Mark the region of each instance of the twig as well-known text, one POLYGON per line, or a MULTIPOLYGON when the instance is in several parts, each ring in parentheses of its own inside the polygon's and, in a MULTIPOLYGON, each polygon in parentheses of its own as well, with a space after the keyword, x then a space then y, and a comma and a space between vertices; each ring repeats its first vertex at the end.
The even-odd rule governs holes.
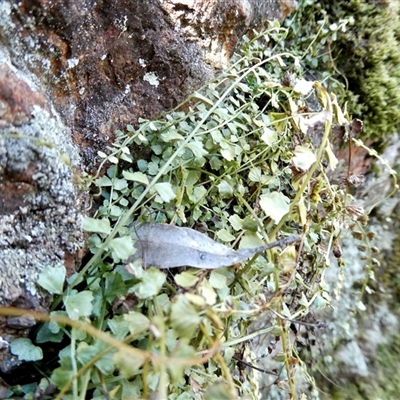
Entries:
POLYGON ((281 319, 295 324, 298 324, 310 327, 319 328, 323 329, 327 327, 327 324, 321 321, 319 321, 316 323, 312 323, 296 320, 290 319, 283 316, 274 310, 272 309, 269 310, 281 319))
POLYGON ((265 373, 270 375, 279 376, 279 374, 269 371, 263 369, 255 366, 254 365, 235 356, 232 356, 232 358, 243 364, 248 367, 256 370, 260 372, 265 373))

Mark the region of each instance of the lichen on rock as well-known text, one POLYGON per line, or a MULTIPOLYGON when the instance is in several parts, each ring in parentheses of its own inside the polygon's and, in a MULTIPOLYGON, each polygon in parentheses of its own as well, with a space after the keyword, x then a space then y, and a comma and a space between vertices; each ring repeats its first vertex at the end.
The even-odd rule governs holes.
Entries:
POLYGON ((73 166, 77 166, 79 156, 68 135, 68 131, 48 104, 45 95, 36 88, 34 78, 12 66, 4 51, 1 55, 2 67, 0 81, 1 101, 6 111, 2 114, 0 124, 0 304, 7 305, 18 304, 27 308, 33 308, 32 302, 42 306, 46 306, 46 299, 42 297, 36 284, 36 280, 41 270, 46 266, 63 264, 71 272, 83 246, 81 203, 74 180, 73 166), (16 97, 12 89, 17 88, 22 96, 16 97), (21 298, 27 301, 21 303, 21 298))

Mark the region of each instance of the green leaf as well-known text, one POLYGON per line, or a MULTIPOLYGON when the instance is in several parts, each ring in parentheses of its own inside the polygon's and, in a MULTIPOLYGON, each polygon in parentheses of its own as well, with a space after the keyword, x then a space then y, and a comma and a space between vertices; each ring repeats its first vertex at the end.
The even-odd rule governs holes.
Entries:
POLYGON ((224 383, 223 382, 219 382, 213 384, 207 388, 207 390, 204 394, 204 400, 231 400, 232 398, 231 392, 229 387, 224 383))
POLYGON ((124 317, 126 314, 122 315, 119 315, 107 320, 107 324, 115 336, 116 339, 121 340, 125 338, 129 332, 129 325, 127 321, 126 321, 124 317))
POLYGON ((236 157, 235 147, 232 145, 224 141, 222 142, 221 143, 221 151, 220 149, 221 154, 227 161, 231 161, 235 159, 236 157))
POLYGON ((60 332, 62 324, 61 323, 59 324, 51 319, 52 316, 59 316, 66 317, 68 316, 66 312, 64 311, 52 311, 50 314, 50 320, 48 326, 49 330, 53 333, 56 334, 60 332))
POLYGON ((132 237, 130 236, 122 236, 124 237, 116 238, 112 239, 109 243, 110 249, 112 250, 112 254, 114 258, 117 258, 121 260, 126 260, 135 253, 135 249, 132 237))
POLYGON ((108 161, 114 164, 118 164, 119 161, 117 157, 113 156, 109 156, 108 159, 108 161))
POLYGON ((212 287, 216 289, 222 289, 227 287, 227 280, 226 276, 214 270, 213 270, 210 275, 209 282, 212 287))
POLYGON ((324 309, 327 305, 327 300, 322 297, 323 296, 318 295, 317 297, 316 295, 314 302, 312 304, 313 308, 320 309, 324 309))
POLYGON ((185 170, 183 171, 186 176, 186 180, 185 181, 186 185, 190 186, 194 186, 200 179, 202 174, 201 173, 200 171, 196 170, 185 170))
POLYGON ((121 275, 115 271, 111 273, 107 273, 103 275, 103 280, 105 277, 105 289, 102 295, 103 299, 105 299, 109 302, 112 303, 117 296, 121 296, 125 295, 127 290, 126 285, 123 280, 121 275))
POLYGON ((134 311, 130 311, 128 314, 124 314, 124 321, 126 322, 131 335, 136 335, 145 331, 149 328, 150 324, 150 320, 147 317, 140 313, 134 311))
MULTIPOLYGON (((285 113, 275 112, 269 112, 269 117, 275 128, 277 133, 282 133, 286 126, 287 122, 288 119, 286 114, 285 113)), ((270 145, 272 146, 275 142, 272 142, 270 145)), ((264 133, 265 135, 265 130, 264 133)))
POLYGON ((156 176, 158 172, 160 167, 159 164, 159 160, 155 161, 152 161, 148 163, 148 171, 149 175, 156 176))
POLYGON ((127 199, 123 198, 122 197, 119 201, 119 204, 123 206, 123 207, 127 207, 129 205, 129 201, 127 199))
POLYGON ((40 286, 52 294, 61 294, 63 291, 63 287, 66 275, 66 269, 62 264, 57 266, 48 266, 43 269, 40 273, 37 282, 40 286))
POLYGON ((68 315, 72 320, 77 320, 81 317, 86 317, 90 316, 93 308, 93 304, 92 303, 93 299, 93 295, 91 291, 84 291, 77 293, 74 289, 70 294, 65 297, 64 302, 65 307, 68 315))
POLYGON ((147 171, 148 166, 148 162, 145 160, 141 159, 137 161, 137 166, 139 170, 139 171, 143 172, 143 173, 147 171))
POLYGON ((130 163, 133 163, 133 158, 131 154, 120 153, 122 154, 120 154, 120 159, 121 159, 130 163))
POLYGON ((61 365, 60 367, 55 369, 52 374, 51 377, 51 382, 59 388, 63 388, 74 375, 74 373, 71 368, 70 358, 65 358, 65 357, 61 359, 61 365))
POLYGON ((200 307, 204 307, 206 304, 204 297, 203 297, 199 295, 187 292, 185 295, 186 299, 192 304, 200 307))
POLYGON ((33 345, 30 339, 26 338, 18 338, 13 340, 10 344, 10 349, 12 354, 16 355, 20 361, 37 361, 43 359, 43 353, 41 348, 37 346, 33 345))
POLYGON ((232 197, 234 192, 233 188, 229 184, 229 183, 224 180, 217 185, 217 187, 222 198, 232 197))
POLYGON ((195 330, 197 329, 201 319, 196 310, 188 301, 183 295, 179 295, 171 306, 170 319, 171 326, 175 331, 179 337, 185 337, 191 339, 195 330))
POLYGON ((214 104, 210 99, 198 92, 195 92, 192 96, 192 97, 197 98, 210 105, 211 106, 215 105, 214 104))
POLYGON ((137 379, 132 381, 122 380, 121 379, 122 391, 121 398, 126 400, 131 399, 138 399, 142 397, 141 395, 142 393, 140 387, 140 386, 137 380, 139 378, 135 378, 137 379))
POLYGON ((151 148, 154 153, 154 154, 159 155, 161 155, 164 149, 164 147, 158 144, 154 144, 156 145, 152 145, 151 148))
POLYGON ((127 187, 128 185, 127 180, 118 178, 114 180, 113 184, 113 188, 116 190, 121 190, 127 187))
POLYGON ((281 314, 286 317, 290 319, 291 317, 292 319, 291 313, 288 307, 285 303, 282 303, 282 305, 281 314))
POLYGON ((246 232, 246 233, 242 238, 240 242, 239 247, 241 249, 247 249, 259 247, 265 244, 264 243, 255 233, 250 232, 246 232))
POLYGON ((204 186, 196 186, 194 189, 192 194, 188 195, 189 198, 192 203, 197 203, 201 201, 206 195, 207 193, 207 188, 206 190, 204 186))
POLYGON ((126 379, 129 379, 136 375, 139 370, 146 360, 145 356, 139 353, 136 355, 128 354, 122 351, 118 351, 113 358, 115 364, 119 370, 126 379))
POLYGON ((141 299, 145 299, 153 297, 157 295, 160 291, 166 280, 166 275, 158 269, 154 268, 150 268, 143 272, 142 282, 135 286, 134 287, 134 293, 141 299))
POLYGON ((168 129, 168 130, 160 135, 161 139, 165 142, 168 142, 178 140, 182 140, 185 138, 174 129, 168 129))
POLYGON ((184 120, 179 122, 179 127, 183 130, 189 133, 191 133, 193 129, 192 125, 188 124, 188 122, 184 120))
POLYGON ((194 273, 198 273, 195 271, 192 273, 188 271, 185 271, 173 277, 176 283, 180 286, 184 288, 188 288, 193 286, 198 282, 199 278, 194 273))
POLYGON ((304 197, 302 196, 299 201, 297 207, 298 212, 301 225, 304 226, 306 226, 307 222, 307 208, 305 204, 304 197))
POLYGON ((286 197, 286 196, 279 192, 273 192, 266 194, 261 194, 259 202, 260 206, 267 216, 268 216, 277 224, 281 219, 285 215, 289 212, 290 206, 290 199, 286 197))
POLYGON ((158 129, 155 123, 151 121, 150 120, 149 125, 150 129, 154 131, 157 131, 158 129))
POLYGON ((192 152, 195 158, 200 158, 207 155, 208 153, 203 147, 203 143, 196 140, 193 140, 187 144, 187 148, 189 148, 192 152))
POLYGON ((228 219, 233 228, 237 231, 241 230, 242 229, 242 225, 243 221, 242 220, 237 214, 232 214, 228 219))
POLYGON ((217 171, 221 168, 223 164, 221 160, 217 157, 216 156, 212 156, 210 160, 210 165, 213 170, 217 170, 217 171))
MULTIPOLYGON (((174 358, 181 359, 192 359, 196 357, 196 352, 194 348, 183 341, 179 341, 177 348, 173 349, 173 354, 174 358)), ((170 364, 168 367, 169 373, 171 376, 172 384, 178 385, 184 375, 184 370, 188 367, 170 364)), ((186 398, 181 395, 175 400, 183 400, 186 398)), ((189 397, 185 397, 190 400, 194 398, 190 395, 189 397)))
POLYGON ((266 143, 268 146, 272 146, 277 143, 277 131, 271 129, 267 127, 264 127, 263 129, 263 133, 261 137, 261 138, 265 144, 266 143))
POLYGON ((279 353, 273 357, 273 361, 280 363, 283 363, 285 360, 287 356, 285 354, 279 353))
POLYGON ((303 294, 302 292, 301 297, 299 300, 299 304, 305 307, 305 308, 309 308, 309 303, 304 293, 303 294))
POLYGON ((261 182, 262 180, 262 173, 261 168, 257 167, 252 167, 249 172, 249 180, 252 182, 261 182))
MULTIPOLYGON (((109 345, 97 339, 93 345, 89 345, 85 342, 80 342, 77 348, 76 355, 79 362, 84 365, 91 361, 95 357, 102 351, 109 347, 109 345)), ((101 358, 96 361, 94 365, 105 375, 109 375, 113 373, 115 366, 113 360, 113 352, 109 352, 104 354, 101 358)))
POLYGON ((148 176, 141 172, 136 172, 122 171, 124 178, 130 181, 134 181, 145 185, 148 185, 149 183, 148 176))
POLYGON ((219 239, 225 242, 230 242, 234 240, 235 240, 235 236, 232 235, 229 231, 225 229, 218 230, 216 234, 219 239))
POLYGON ((95 180, 96 185, 100 187, 103 187, 112 186, 112 182, 110 178, 105 175, 103 175, 103 176, 95 180))
POLYGON ((112 205, 110 208, 109 216, 117 217, 121 216, 124 210, 120 207, 115 205, 112 205))
POLYGON ((47 322, 41 326, 38 331, 36 335, 36 343, 42 343, 51 342, 60 343, 64 337, 64 333, 60 328, 57 333, 52 332, 49 327, 49 323, 47 322))
MULTIPOLYGON (((160 372, 154 370, 150 372, 149 373, 146 378, 148 385, 149 388, 152 393, 156 392, 156 391, 159 386, 160 378, 160 372)), ((168 380, 170 379, 166 377, 168 380)))
POLYGON ((91 232, 95 232, 109 234, 111 231, 110 221, 107 219, 97 219, 89 217, 85 217, 83 223, 83 229, 86 231, 91 232))
POLYGON ((176 196, 171 184, 167 182, 159 182, 161 183, 156 183, 153 188, 158 194, 161 198, 163 202, 167 203, 174 199, 176 196))
POLYGON ((219 144, 223 139, 223 136, 219 130, 218 130, 215 129, 210 132, 211 136, 212 139, 215 144, 219 144))
POLYGON ((243 221, 243 229, 247 231, 253 232, 253 233, 257 232, 258 228, 258 224, 257 221, 252 218, 248 217, 246 217, 243 221))

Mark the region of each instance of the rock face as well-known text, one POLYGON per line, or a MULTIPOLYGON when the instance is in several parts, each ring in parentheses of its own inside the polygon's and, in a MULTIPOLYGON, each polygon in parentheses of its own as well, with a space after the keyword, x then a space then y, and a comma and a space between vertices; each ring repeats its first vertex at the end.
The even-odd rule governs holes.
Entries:
MULTIPOLYGON (((78 196, 69 162, 78 165, 79 157, 70 137, 70 131, 63 124, 47 100, 44 92, 34 85, 35 78, 18 70, 13 66, 5 49, 0 52, 0 104, 2 111, 0 128, 0 304, 41 311, 46 311, 50 298, 37 287, 35 283, 41 270, 47 266, 64 265, 69 273, 74 271, 81 257, 83 238, 81 227, 82 216, 80 210, 82 202, 78 196)), ((26 336, 35 321, 27 320, 17 325, 5 317, 0 317, 0 335, 5 342, 9 342, 14 336, 26 336)), ((4 349, 0 355, 0 370, 7 372, 15 367, 20 362, 4 349)))
MULTIPOLYGON (((19 282, 28 282, 44 265, 65 261, 67 269, 72 271, 76 268, 68 263, 69 256, 78 252, 82 245, 82 236, 80 232, 81 218, 78 211, 75 187, 72 182, 72 171, 68 164, 72 159, 76 163, 78 156, 65 127, 51 111, 43 92, 29 86, 31 81, 13 68, 5 53, 1 53, 0 58, 3 62, 0 68, 1 103, 4 111, 1 123, 0 160, 0 208, 1 234, 0 239, 2 274, 2 285, 0 289, 0 299, 3 304, 8 304, 15 299, 19 282), (19 266, 24 268, 25 272, 21 273, 19 266)), ((35 292, 33 286, 30 291, 35 292)))
MULTIPOLYGON (((186 96, 212 77, 218 68, 227 65, 237 43, 246 31, 268 19, 282 18, 293 9, 282 1, 230 0, 226 2, 214 0, 152 0, 148 1, 134 0, 76 0, 68 1, 24 0, 20 1, 4 0, 0 4, 0 277, 0 304, 45 311, 50 299, 35 285, 38 274, 46 266, 64 265, 70 274, 74 271, 82 256, 84 243, 81 225, 82 215, 91 202, 77 185, 82 171, 95 172, 98 164, 97 151, 102 150, 113 140, 114 131, 129 123, 135 125, 140 117, 149 118, 174 107, 186 96)), ((28 332, 28 325, 17 328, 3 317, 0 321, 0 334, 6 341, 14 336, 25 336, 28 332)), ((15 365, 11 355, 1 351, 0 369, 8 373, 15 365)))
POLYGON ((226 65, 240 37, 256 24, 272 19, 285 17, 280 1, 271 2, 240 0, 230 0, 222 3, 214 0, 159 1, 153 0, 144 2, 138 0, 106 1, 76 0, 68 3, 61 1, 26 0, 21 2, 3 1, 1 11, 4 29, 0 40, 11 52, 12 62, 21 68, 27 68, 35 74, 67 126, 71 128, 74 142, 79 144, 84 167, 91 170, 98 149, 103 149, 112 138, 114 131, 130 123, 135 124, 139 117, 149 118, 175 106, 189 93, 211 78, 215 68, 226 65))
POLYGON ((197 45, 202 50, 205 59, 216 68, 227 66, 234 50, 242 35, 251 28, 259 25, 268 20, 282 20, 294 10, 295 1, 234 0, 219 1, 201 0, 161 0, 160 3, 169 16, 176 27, 186 38, 197 45))
POLYGON ((86 1, 65 2, 25 1, 18 6, 7 2, 3 5, 9 18, 7 36, 2 39, 12 51, 12 60, 20 67, 27 67, 38 77, 55 107, 59 112, 65 124, 71 128, 74 142, 79 145, 84 167, 90 170, 95 164, 97 149, 103 149, 112 138, 115 130, 137 121, 138 117, 150 117, 176 105, 191 88, 199 86, 203 81, 211 77, 212 69, 201 60, 199 51, 176 34, 166 14, 156 1, 102 1, 98 2, 86 1))

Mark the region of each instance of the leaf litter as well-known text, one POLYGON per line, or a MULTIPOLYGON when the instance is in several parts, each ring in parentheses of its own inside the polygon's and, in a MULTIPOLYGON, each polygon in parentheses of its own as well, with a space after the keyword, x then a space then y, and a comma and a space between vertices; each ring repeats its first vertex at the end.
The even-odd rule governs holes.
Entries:
POLYGON ((181 227, 159 223, 145 223, 136 227, 137 224, 133 224, 133 230, 137 237, 135 244, 136 251, 129 259, 130 263, 141 258, 144 266, 149 267, 151 266, 163 269, 187 266, 204 269, 215 269, 234 265, 242 262, 258 253, 260 253, 277 246, 284 247, 300 240, 298 235, 293 235, 277 241, 254 248, 236 250, 215 241, 207 236, 191 228, 181 227))

